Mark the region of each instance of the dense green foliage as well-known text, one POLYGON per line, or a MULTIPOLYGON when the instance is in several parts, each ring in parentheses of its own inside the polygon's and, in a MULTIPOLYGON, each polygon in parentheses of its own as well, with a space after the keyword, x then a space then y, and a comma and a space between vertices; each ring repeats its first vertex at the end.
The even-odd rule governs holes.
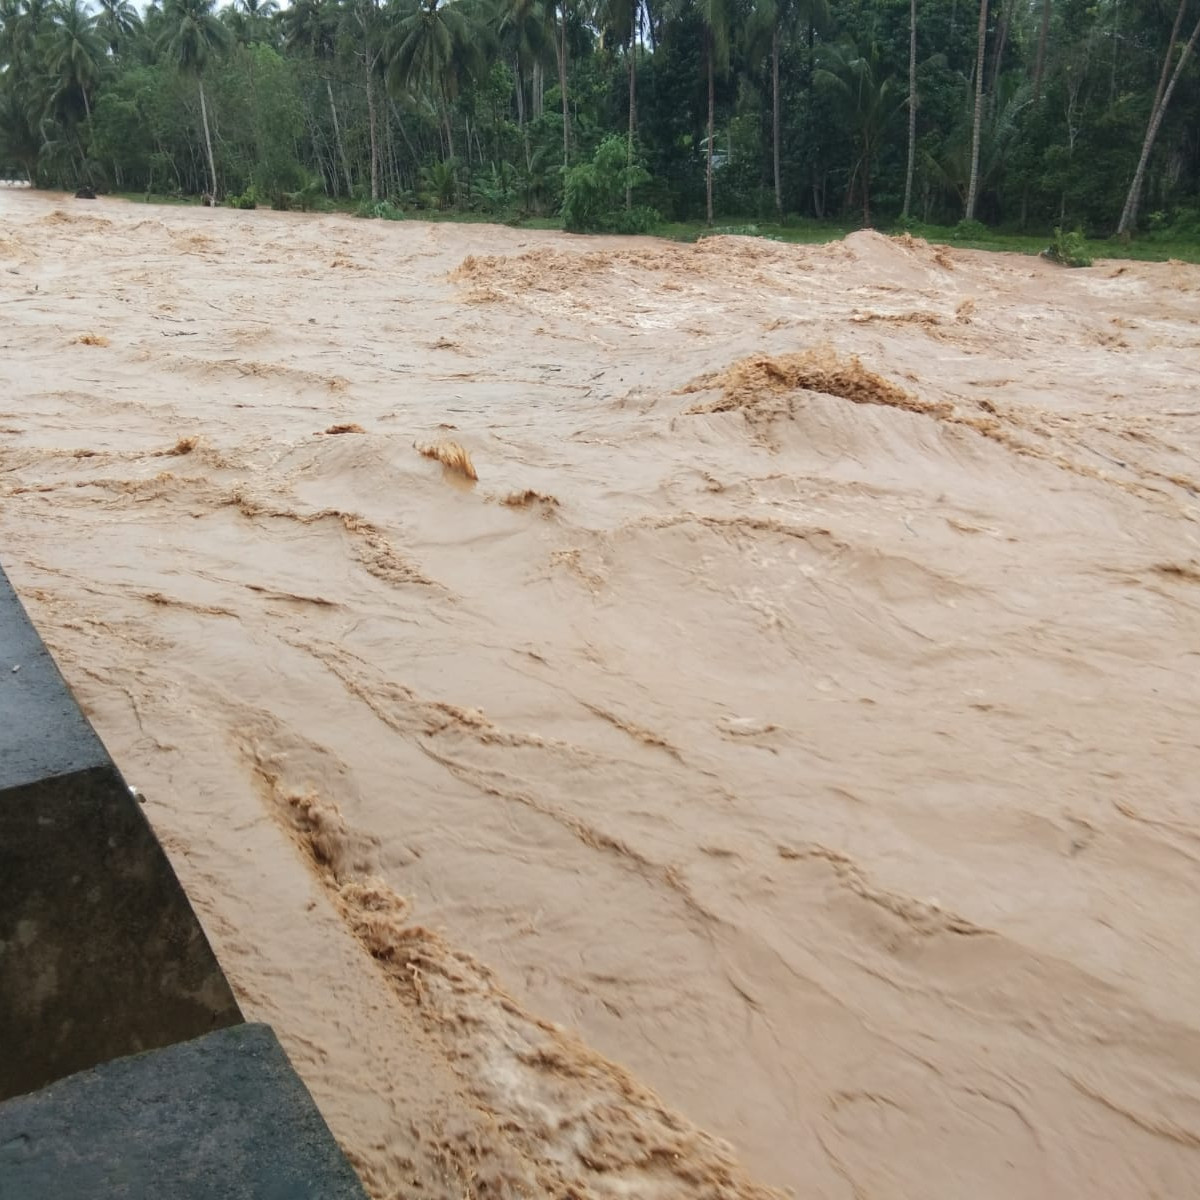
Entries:
POLYGON ((651 178, 642 167, 628 161, 627 147, 619 136, 611 135, 601 143, 591 161, 569 168, 564 175, 562 214, 564 227, 571 232, 616 232, 631 233, 646 232, 659 222, 657 211, 642 206, 626 207, 624 201, 627 194, 651 178))
POLYGON ((82 186, 171 195, 214 194, 240 206, 309 207, 342 200, 380 217, 420 211, 486 214, 499 219, 558 215, 571 230, 641 230, 655 220, 744 222, 823 219, 954 224, 963 218, 1012 229, 1085 229, 1093 236, 1125 227, 1190 238, 1200 231, 1200 0, 984 0, 983 10, 966 0, 528 0, 296 0, 282 11, 271 1, 156 0, 144 11, 120 0, 0 0, 0 176, 23 176, 40 186, 82 186), (909 197, 910 32, 915 12, 915 120, 909 197), (1139 205, 1130 203, 1130 186, 1144 158, 1139 205))
POLYGON ((1084 267, 1091 266, 1093 261, 1082 233, 1078 230, 1065 232, 1060 228, 1055 228, 1054 238, 1046 253, 1053 260, 1067 267, 1084 267))

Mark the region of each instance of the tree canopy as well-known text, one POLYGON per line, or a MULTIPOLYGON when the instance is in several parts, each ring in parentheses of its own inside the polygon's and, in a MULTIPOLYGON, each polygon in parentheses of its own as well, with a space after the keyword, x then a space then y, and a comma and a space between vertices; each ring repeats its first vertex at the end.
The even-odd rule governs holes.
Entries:
MULTIPOLYGON (((965 217, 1012 229, 1080 226, 1094 233, 1165 227, 1200 236, 1200 0, 586 0, 297 0, 280 8, 271 0, 155 0, 142 12, 128 0, 0 0, 0 176, 22 175, 38 186, 80 186, 278 202, 299 195, 407 210, 438 207, 508 217, 581 212, 582 196, 606 196, 617 209, 668 220, 833 217, 866 223, 900 219, 953 224, 965 217)), ((637 226, 608 215, 604 227, 637 226)))

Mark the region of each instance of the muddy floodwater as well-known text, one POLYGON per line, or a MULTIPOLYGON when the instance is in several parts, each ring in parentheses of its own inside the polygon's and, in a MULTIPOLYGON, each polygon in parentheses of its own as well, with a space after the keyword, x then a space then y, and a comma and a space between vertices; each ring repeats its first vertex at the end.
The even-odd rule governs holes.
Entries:
POLYGON ((8 189, 0 194, 0 558, 166 847, 249 1017, 271 1022, 374 1199, 726 1200, 786 1195, 854 1200, 1183 1199, 1200 1186, 1200 266, 1101 262, 1086 271, 863 232, 818 248, 720 236, 692 245, 455 225, 92 202, 8 189), (417 451, 453 442, 471 457, 477 481, 417 451))

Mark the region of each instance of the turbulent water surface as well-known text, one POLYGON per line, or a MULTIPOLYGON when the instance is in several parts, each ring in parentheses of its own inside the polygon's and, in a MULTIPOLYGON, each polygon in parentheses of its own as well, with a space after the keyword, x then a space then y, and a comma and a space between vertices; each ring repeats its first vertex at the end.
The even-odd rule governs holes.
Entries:
POLYGON ((1193 1196, 1200 1176, 1200 813, 1200 267, 1108 263, 1068 272, 1036 259, 948 250, 865 232, 821 248, 717 237, 692 246, 458 226, 80 202, 15 191, 0 193, 0 557, 161 836, 250 1017, 272 1022, 373 1197, 829 1197, 931 1200, 1193 1196), (474 459, 476 483, 415 449, 450 439, 474 459))

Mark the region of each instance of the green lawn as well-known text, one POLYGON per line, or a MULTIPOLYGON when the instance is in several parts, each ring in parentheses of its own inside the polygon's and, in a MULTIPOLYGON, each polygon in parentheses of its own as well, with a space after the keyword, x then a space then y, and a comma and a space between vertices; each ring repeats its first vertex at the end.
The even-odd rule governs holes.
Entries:
POLYGON ((199 196, 182 196, 151 194, 140 192, 131 193, 121 192, 110 193, 113 197, 125 200, 132 203, 142 203, 160 205, 200 206, 201 201, 199 196))
MULTIPOLYGON (((663 222, 650 235, 689 243, 714 233, 759 236, 782 242, 810 244, 838 240, 859 227, 855 223, 836 220, 789 219, 780 223, 721 217, 711 229, 703 222, 663 222)), ((1048 232, 1038 235, 977 228, 964 235, 954 227, 909 223, 907 231, 926 240, 964 248, 1037 255, 1049 245, 1052 235, 1048 232)), ((1115 238, 1088 242, 1093 257, 1153 261, 1173 259, 1200 264, 1200 241, 1188 241, 1159 234, 1146 234, 1127 243, 1115 238)), ((427 210, 406 211, 403 219, 442 223, 500 223, 523 229, 561 229, 561 223, 556 217, 504 217, 486 213, 427 210)), ((199 198, 131 193, 114 193, 121 198, 136 203, 199 205, 199 198)), ((339 201, 331 205, 333 211, 352 213, 358 208, 357 202, 339 201)), ((885 226, 881 232, 895 233, 900 231, 885 226)))
MULTIPOLYGON (((657 235, 685 241, 693 241, 714 232, 751 234, 793 243, 816 243, 836 240, 857 229, 858 225, 832 221, 797 220, 778 224, 761 222, 741 224, 721 218, 711 232, 703 222, 663 224, 655 231, 657 235)), ((905 227, 912 235, 933 243, 942 243, 961 248, 1038 255, 1053 241, 1051 232, 1038 235, 994 230, 972 230, 968 236, 961 235, 954 226, 910 224, 905 227)), ((1088 249, 1095 258, 1105 258, 1165 261, 1172 258, 1200 264, 1200 243, 1150 234, 1126 243, 1117 238, 1089 241, 1088 249)), ((903 231, 885 226, 880 231, 894 235, 903 231)))

